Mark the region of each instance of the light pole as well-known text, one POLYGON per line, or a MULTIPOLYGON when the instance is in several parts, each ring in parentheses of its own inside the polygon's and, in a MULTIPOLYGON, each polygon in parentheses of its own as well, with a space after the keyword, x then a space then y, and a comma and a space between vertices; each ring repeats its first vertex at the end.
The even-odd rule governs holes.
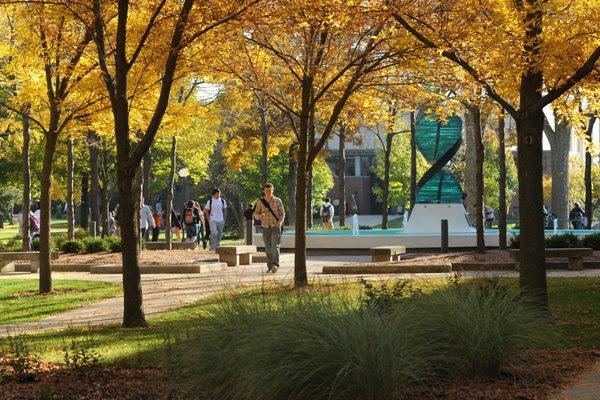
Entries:
MULTIPOLYGON (((180 180, 180 189, 181 187, 180 196, 180 205, 181 215, 183 219, 183 217, 185 200, 184 199, 184 191, 185 193, 184 186, 185 179, 189 176, 189 171, 186 167, 182 168, 178 171, 178 175, 181 179, 180 180)), ((182 235, 185 235, 185 229, 182 229, 182 235)))

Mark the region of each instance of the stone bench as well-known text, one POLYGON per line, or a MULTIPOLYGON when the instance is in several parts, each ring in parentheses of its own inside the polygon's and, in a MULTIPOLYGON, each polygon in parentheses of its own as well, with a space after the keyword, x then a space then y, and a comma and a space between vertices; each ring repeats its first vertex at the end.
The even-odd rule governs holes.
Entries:
MULTIPOLYGON (((39 268, 39 252, 0 252, 0 273, 11 272, 15 272, 15 261, 30 261, 30 272, 37 272, 39 268)), ((59 258, 59 252, 51 252, 50 256, 51 260, 55 260, 59 258)))
POLYGON ((227 263, 228 266, 248 265, 252 263, 252 255, 257 252, 257 247, 252 245, 233 245, 229 246, 220 246, 216 248, 216 252, 219 256, 219 261, 227 263))
MULTIPOLYGON (((583 270, 583 258, 593 256, 593 249, 589 248, 549 248, 545 250, 545 258, 568 258, 568 266, 570 270, 577 271, 583 270)), ((511 253, 516 262, 518 268, 519 268, 520 258, 520 249, 512 249, 511 253)))
POLYGON ((381 246, 377 247, 370 248, 371 258, 372 256, 372 262, 383 262, 396 261, 400 260, 402 254, 406 253, 406 246, 381 246))

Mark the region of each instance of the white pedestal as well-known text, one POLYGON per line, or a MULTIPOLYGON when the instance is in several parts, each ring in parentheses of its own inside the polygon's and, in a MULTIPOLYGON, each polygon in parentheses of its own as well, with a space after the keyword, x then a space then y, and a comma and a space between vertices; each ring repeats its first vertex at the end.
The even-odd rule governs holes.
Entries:
POLYGON ((475 232, 475 228, 469 226, 466 210, 462 204, 416 204, 413 208, 409 219, 404 228, 404 233, 441 233, 441 220, 445 219, 448 220, 448 230, 452 233, 470 233, 475 232))

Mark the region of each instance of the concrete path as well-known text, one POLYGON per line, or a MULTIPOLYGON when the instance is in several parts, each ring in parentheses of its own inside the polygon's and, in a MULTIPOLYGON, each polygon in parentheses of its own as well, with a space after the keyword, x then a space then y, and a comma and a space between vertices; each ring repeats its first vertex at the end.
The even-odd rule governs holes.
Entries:
MULTIPOLYGON (((275 283, 293 283, 293 261, 288 256, 277 274, 266 274, 266 264, 254 264, 250 266, 231 267, 223 271, 202 274, 174 275, 156 274, 142 275, 145 314, 151 316, 168 310, 192 303, 218 292, 233 290, 241 287, 275 283)), ((33 322, 0 326, 0 337, 21 333, 77 326, 98 325, 120 323, 122 319, 123 297, 119 296, 87 305, 33 322)), ((360 275, 325 275, 321 273, 323 265, 370 261, 370 256, 316 256, 308 258, 307 268, 310 280, 315 281, 333 279, 355 281, 360 275)), ((106 281, 119 283, 123 280, 121 274, 107 275, 91 275, 87 273, 56 273, 52 274, 55 279, 77 279, 106 281)), ((408 277, 428 279, 436 277, 446 277, 448 273, 439 274, 412 274, 372 275, 366 277, 374 279, 384 279, 392 277, 408 277)), ((550 271, 548 276, 600 276, 600 270, 586 270, 581 272, 561 271, 550 271)), ((472 272, 462 274, 466 276, 517 276, 517 272, 472 272)), ((0 276, 0 280, 16 276, 31 279, 38 279, 37 274, 9 274, 0 276)))
POLYGON ((578 379, 574 384, 563 390, 557 395, 550 400, 596 400, 600 399, 600 363, 596 363, 592 368, 578 378, 578 379))

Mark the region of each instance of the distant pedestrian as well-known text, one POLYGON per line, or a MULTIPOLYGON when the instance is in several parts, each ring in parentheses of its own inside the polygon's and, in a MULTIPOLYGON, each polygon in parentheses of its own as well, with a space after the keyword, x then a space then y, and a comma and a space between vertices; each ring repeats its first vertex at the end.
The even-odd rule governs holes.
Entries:
POLYGON ((211 238, 210 245, 210 250, 213 251, 220 245, 227 216, 227 204, 225 200, 221 198, 221 194, 220 189, 216 188, 212 190, 212 197, 207 202, 204 209, 206 219, 209 221, 211 238))
POLYGON ((270 183, 264 184, 264 196, 257 203, 253 217, 261 221, 262 234, 267 260, 268 272, 276 273, 280 266, 280 244, 282 227, 285 217, 285 212, 282 200, 280 198, 273 196, 274 186, 270 183))
POLYGON ((197 239, 199 218, 198 211, 195 206, 194 201, 188 201, 184 210, 183 215, 183 221, 185 226, 186 242, 189 243, 195 243, 197 239))
POLYGON ((156 201, 155 210, 155 211, 161 214, 163 213, 162 200, 160 195, 159 194, 156 201))
POLYGON ((196 241, 199 246, 202 241, 203 248, 206 249, 206 228, 205 230, 206 223, 203 212, 202 213, 202 208, 198 202, 194 201, 194 210, 196 214, 197 218, 197 226, 196 224, 197 237, 196 241))
POLYGON ((485 228, 490 229, 492 228, 492 225, 495 219, 494 211, 492 207, 488 205, 484 205, 483 210, 485 224, 485 228))
POLYGON ((171 235, 175 234, 176 239, 179 243, 181 240, 181 232, 182 228, 181 217, 179 213, 173 209, 171 211, 171 227, 173 231, 171 235))
POLYGON ((157 242, 159 238, 160 232, 160 230, 162 226, 162 213, 158 212, 158 210, 153 211, 154 226, 152 230, 152 242, 157 242))
POLYGON ((334 207, 331 203, 330 197, 324 197, 324 203, 321 207, 319 213, 322 219, 323 225, 323 229, 330 230, 333 228, 332 222, 334 214, 334 207))
POLYGON ((574 208, 570 211, 569 216, 569 220, 571 221, 573 228, 574 229, 578 230, 579 229, 583 229, 584 223, 585 211, 580 207, 579 203, 574 203, 574 208))
POLYGON ((148 205, 144 204, 144 200, 143 196, 140 196, 140 228, 141 238, 144 240, 148 240, 149 230, 150 229, 154 228, 154 220, 151 209, 148 205))

